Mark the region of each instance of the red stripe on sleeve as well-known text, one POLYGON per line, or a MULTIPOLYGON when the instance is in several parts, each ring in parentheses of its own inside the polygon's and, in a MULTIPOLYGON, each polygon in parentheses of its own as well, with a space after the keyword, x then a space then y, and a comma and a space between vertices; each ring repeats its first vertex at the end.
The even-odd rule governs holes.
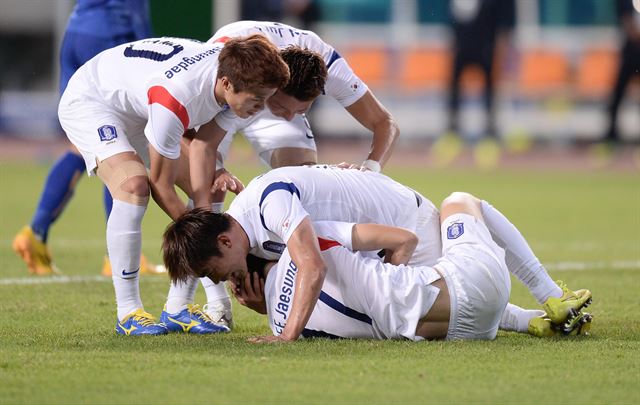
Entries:
POLYGON ((324 251, 336 246, 340 246, 342 245, 338 242, 318 237, 319 246, 321 251, 324 251))
POLYGON ((152 86, 148 91, 148 104, 158 103, 174 113, 178 117, 186 131, 189 125, 189 117, 186 108, 177 100, 162 86, 152 86))
POLYGON ((231 38, 227 36, 223 36, 223 37, 218 38, 213 41, 213 43, 223 43, 223 44, 227 42, 231 38))

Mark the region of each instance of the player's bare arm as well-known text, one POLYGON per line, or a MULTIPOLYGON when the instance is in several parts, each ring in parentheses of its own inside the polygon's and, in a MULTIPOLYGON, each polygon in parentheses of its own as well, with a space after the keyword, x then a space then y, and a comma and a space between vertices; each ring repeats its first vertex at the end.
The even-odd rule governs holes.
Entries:
POLYGON ((217 149, 226 132, 213 120, 204 125, 195 133, 190 145, 189 156, 189 167, 193 201, 195 207, 209 207, 211 202, 210 197, 215 174, 215 165, 217 154, 217 149))
POLYGON ((377 224, 356 224, 352 229, 352 246, 354 251, 364 251, 385 250, 385 262, 396 265, 408 263, 419 241, 418 237, 411 231, 401 228, 377 224))
POLYGON ((153 147, 149 147, 150 152, 151 166, 149 178, 151 193, 155 201, 174 221, 186 210, 186 206, 175 191, 175 185, 179 170, 179 159, 170 159, 158 153, 153 147))
MULTIPOLYGON (((362 97, 346 109, 356 120, 369 130, 373 132, 373 137, 371 149, 367 159, 379 163, 382 168, 385 165, 392 153, 394 145, 399 136, 399 128, 394 118, 369 90, 362 97)), ((373 170, 370 166, 365 168, 373 170)))
POLYGON ((279 336, 266 336, 254 338, 250 340, 255 343, 288 342, 297 340, 309 319, 319 297, 326 273, 326 266, 321 256, 316 234, 313 228, 310 218, 306 217, 298 226, 289 239, 287 245, 293 262, 297 264, 298 270, 295 282, 295 291, 292 306, 286 326, 279 336))

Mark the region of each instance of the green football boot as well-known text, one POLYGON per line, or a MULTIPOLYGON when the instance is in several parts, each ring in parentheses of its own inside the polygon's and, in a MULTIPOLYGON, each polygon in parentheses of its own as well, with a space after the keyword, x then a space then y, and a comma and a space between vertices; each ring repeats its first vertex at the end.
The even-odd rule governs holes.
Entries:
POLYGON ((545 337, 564 336, 582 336, 589 335, 593 318, 592 314, 580 312, 572 316, 564 323, 560 325, 555 325, 550 319, 545 316, 536 317, 531 319, 529 323, 528 332, 531 335, 543 338, 545 337))
POLYGON ((581 309, 590 305, 592 301, 592 295, 590 291, 585 289, 577 290, 575 291, 569 290, 565 283, 559 280, 556 282, 563 291, 563 295, 559 298, 551 297, 543 304, 543 308, 551 322, 557 325, 561 325, 574 314, 578 314, 581 309))

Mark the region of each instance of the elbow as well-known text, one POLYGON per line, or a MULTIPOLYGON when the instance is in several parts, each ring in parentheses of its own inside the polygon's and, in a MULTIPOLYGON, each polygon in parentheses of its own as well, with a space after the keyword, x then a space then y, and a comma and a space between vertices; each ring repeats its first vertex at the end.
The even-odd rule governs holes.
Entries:
POLYGON ((395 119, 391 116, 389 116, 389 124, 391 136, 392 141, 394 142, 399 138, 400 134, 400 129, 395 119))
POLYGON ((393 145, 398 138, 400 134, 400 130, 398 125, 395 119, 391 114, 387 112, 384 116, 379 119, 374 126, 374 132, 383 133, 387 135, 387 141, 389 145, 393 145))
POLYGON ((407 242, 407 246, 413 251, 415 250, 419 242, 419 238, 418 237, 415 233, 411 232, 411 236, 408 238, 407 242))
POLYGON ((315 285, 319 285, 321 287, 324 280, 326 276, 327 270, 326 264, 322 261, 314 263, 314 271, 312 272, 310 281, 315 285))

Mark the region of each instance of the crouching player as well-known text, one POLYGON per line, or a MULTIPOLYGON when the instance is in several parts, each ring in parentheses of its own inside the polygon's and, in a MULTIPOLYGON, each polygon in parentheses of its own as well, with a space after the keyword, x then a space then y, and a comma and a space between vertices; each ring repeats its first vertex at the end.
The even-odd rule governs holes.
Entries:
MULTIPOLYGON (((525 310, 508 303, 511 285, 503 251, 494 241, 484 221, 478 200, 465 193, 455 193, 443 202, 441 210, 441 234, 443 255, 433 267, 394 265, 366 257, 352 251, 385 248, 388 255, 398 249, 406 251, 408 246, 417 244, 417 237, 407 230, 372 224, 354 224, 351 233, 345 234, 343 225, 330 222, 313 223, 319 236, 320 251, 327 265, 327 272, 318 301, 303 332, 303 336, 388 339, 403 338, 414 340, 433 339, 495 339, 498 329, 512 330, 542 337, 564 334, 580 335, 588 332, 592 318, 590 314, 577 312, 561 325, 555 326, 543 311, 525 310)), ((234 293, 241 303, 267 315, 274 335, 279 335, 286 325, 294 292, 297 268, 286 249, 277 264, 258 265, 258 270, 237 284, 234 293)))
MULTIPOLYGON (((160 207, 174 220, 187 209, 174 188, 179 170, 180 142, 184 132, 200 125, 206 129, 220 112, 229 109, 239 117, 247 118, 264 108, 266 99, 288 80, 289 72, 277 49, 260 35, 228 41, 224 48, 187 39, 169 38, 147 39, 118 46, 102 52, 82 66, 72 77, 60 101, 59 119, 68 137, 82 154, 89 175, 97 174, 113 195, 113 207, 107 223, 106 237, 117 304, 116 333, 127 335, 166 334, 167 328, 211 333, 229 329, 217 326, 198 308, 189 306, 176 313, 163 313, 161 324, 143 309, 139 288, 141 237, 141 223, 151 194, 160 207)), ((190 167, 192 178, 206 175, 211 168, 211 163, 205 159, 193 159, 190 167)), ((200 130, 194 140, 216 149, 206 130, 200 130)))

